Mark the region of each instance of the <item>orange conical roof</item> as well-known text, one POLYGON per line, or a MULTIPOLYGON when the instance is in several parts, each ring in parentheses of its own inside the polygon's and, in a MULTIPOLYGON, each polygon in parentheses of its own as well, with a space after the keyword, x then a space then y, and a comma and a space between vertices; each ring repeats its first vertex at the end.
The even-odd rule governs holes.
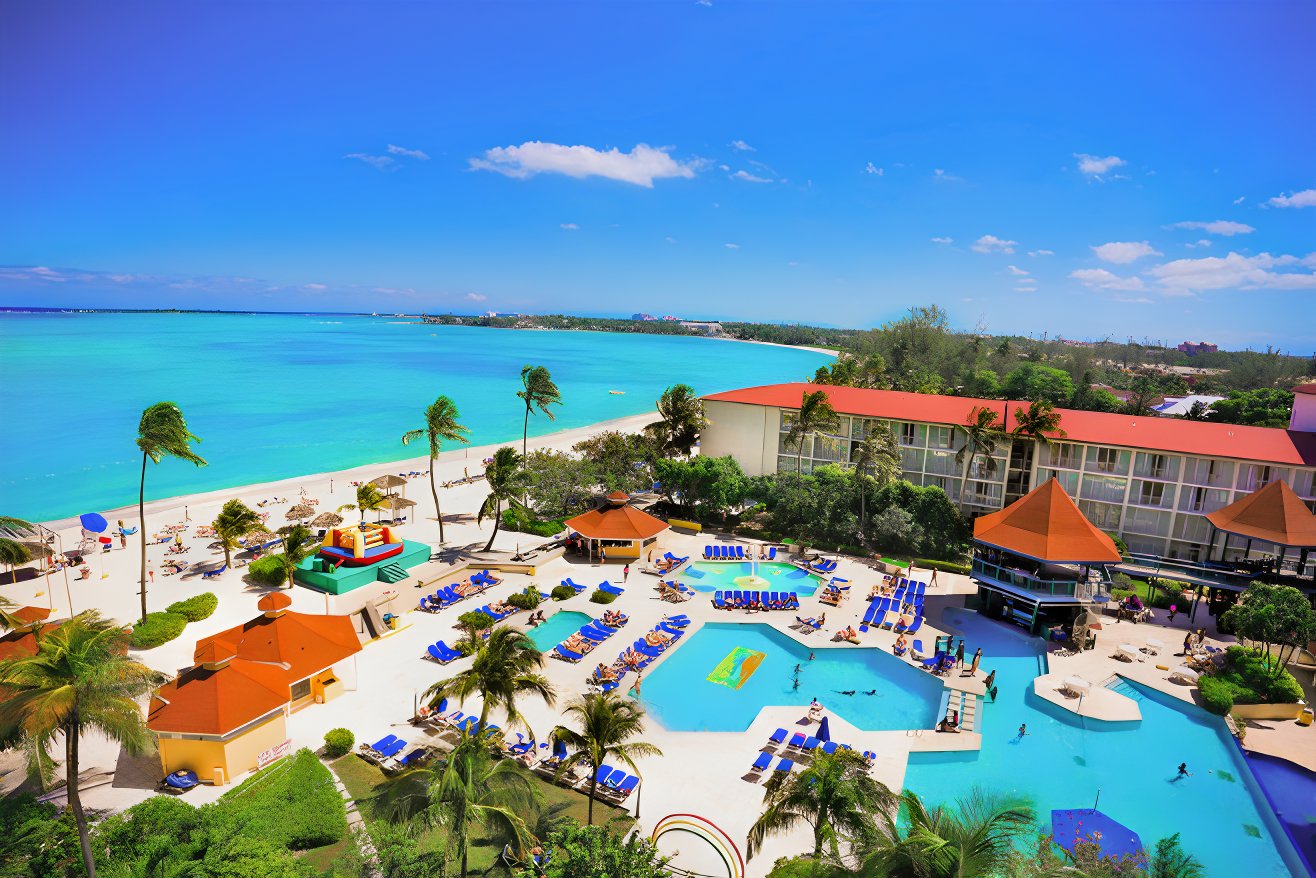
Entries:
POLYGON ((1111 538, 1091 523, 1069 497, 1056 479, 1052 478, 1003 510, 979 517, 974 524, 974 537, 976 541, 1037 560, 1061 563, 1118 563, 1121 557, 1111 538))
POLYGON ((1220 531, 1291 547, 1316 547, 1316 517, 1292 489, 1284 481, 1275 481, 1227 506, 1204 516, 1220 531))
POLYGON ((285 593, 276 591, 268 593, 260 598, 257 604, 257 608, 263 612, 269 613, 281 611, 286 609, 291 605, 292 601, 291 597, 285 593))

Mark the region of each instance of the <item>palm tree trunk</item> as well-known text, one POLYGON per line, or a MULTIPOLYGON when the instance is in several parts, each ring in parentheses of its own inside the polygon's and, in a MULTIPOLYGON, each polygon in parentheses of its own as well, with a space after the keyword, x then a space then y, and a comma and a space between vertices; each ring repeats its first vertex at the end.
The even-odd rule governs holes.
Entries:
POLYGON ((799 447, 797 450, 797 476, 802 475, 802 462, 803 436, 801 436, 799 443, 799 447))
POLYGON ((78 831, 84 865, 88 878, 95 878, 96 874, 94 857, 90 843, 89 832, 85 815, 80 799, 79 784, 79 749, 80 727, 75 713, 65 730, 66 756, 65 770, 68 804, 74 815, 78 831))
POLYGON ((139 490, 139 537, 141 548, 140 590, 141 604, 141 621, 145 621, 147 613, 147 545, 145 541, 144 498, 144 490, 147 460, 147 455, 143 453, 141 476, 139 490))
POLYGON ((859 484, 861 509, 860 518, 860 528, 862 533, 865 527, 866 515, 866 485, 863 479, 863 473, 861 470, 859 484))
POLYGON ((593 808, 596 796, 597 784, 598 767, 594 765, 590 785, 590 789, 587 808, 587 825, 592 826, 592 818, 593 808))
POLYGON ((435 481, 435 472, 437 461, 437 456, 431 456, 430 482, 431 490, 436 510, 436 518, 438 519, 440 535, 440 545, 445 542, 444 536, 443 519, 440 507, 435 481))
POLYGON ((468 874, 468 849, 463 846, 461 861, 461 870, 460 872, 461 878, 467 878, 468 874))
POLYGON ((523 428, 523 456, 524 458, 527 452, 528 432, 528 420, 531 409, 529 401, 527 402, 523 428))
POLYGON ((494 528, 490 538, 484 549, 485 553, 491 551, 500 527, 502 506, 501 501, 497 501, 495 507, 494 524, 494 528))

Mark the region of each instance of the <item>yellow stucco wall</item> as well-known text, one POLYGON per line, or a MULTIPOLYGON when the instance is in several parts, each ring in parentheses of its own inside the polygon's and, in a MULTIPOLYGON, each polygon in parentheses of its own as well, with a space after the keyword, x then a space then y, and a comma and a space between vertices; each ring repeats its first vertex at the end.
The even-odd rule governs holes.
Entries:
POLYGON ((184 769, 194 771, 202 781, 207 783, 224 784, 241 775, 257 768, 257 756, 263 751, 279 744, 287 739, 285 716, 281 711, 262 724, 226 741, 181 739, 166 737, 159 737, 159 753, 165 774, 184 769))

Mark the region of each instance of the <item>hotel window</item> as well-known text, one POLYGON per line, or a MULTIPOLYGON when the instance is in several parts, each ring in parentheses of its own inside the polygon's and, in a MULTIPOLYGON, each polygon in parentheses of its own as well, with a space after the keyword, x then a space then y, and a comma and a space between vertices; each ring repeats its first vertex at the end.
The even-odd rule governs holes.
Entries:
POLYGON ((922 472, 924 468, 924 456, 926 452, 921 449, 909 448, 902 448, 900 451, 902 462, 902 468, 906 474, 922 472))
POLYGON ((1295 492, 1302 497, 1312 497, 1316 496, 1316 471, 1312 471, 1300 470, 1295 473, 1292 485, 1295 492))
POLYGON ((954 453, 946 451, 929 450, 926 455, 925 471, 930 474, 954 476, 960 473, 960 466, 956 463, 954 453))
POLYGON ((1137 481, 1136 501, 1139 505, 1159 507, 1164 506, 1166 492, 1164 483, 1159 482, 1137 481))
POLYGON ((1251 464, 1243 466, 1240 470, 1238 488, 1243 491, 1252 492, 1262 487, 1273 480, 1272 467, 1268 465, 1251 464))
POLYGON ((1184 481, 1193 484, 1214 487, 1223 487, 1232 484, 1234 464, 1216 459, 1204 458, 1187 458, 1184 463, 1184 481))
POLYGON ((911 423, 902 423, 900 426, 900 444, 908 446, 912 446, 916 444, 916 425, 911 423))
POLYGON ((1178 459, 1162 454, 1152 454, 1141 452, 1136 456, 1135 475, 1147 478, 1172 480, 1177 478, 1178 470, 1178 459))
POLYGON ((1205 517, 1198 515, 1180 515, 1176 517, 1172 536, 1176 539, 1192 542, 1205 543, 1210 539, 1211 526, 1205 517))
POLYGON ((1118 531, 1120 526, 1121 512, 1121 507, 1114 504, 1095 502, 1084 500, 1079 502, 1080 509, 1093 524, 1099 528, 1105 530, 1118 531))
POLYGON ((949 449, 953 448, 954 440, 954 428, 943 426, 933 426, 928 428, 928 448, 949 449))
POLYGON ((1125 495, 1126 483, 1124 479, 1088 475, 1083 477, 1082 488, 1082 499, 1123 504, 1125 495))
POLYGON ((1170 514, 1163 512, 1131 506, 1126 513, 1123 526, 1124 530, 1159 537, 1169 537, 1169 530, 1170 514))
POLYGON ((1117 449, 1109 448, 1090 448, 1088 452, 1088 468, 1093 471, 1111 474, 1123 474, 1127 472, 1128 460, 1128 452, 1122 452, 1117 449))
POLYGON ((1068 469, 1080 469, 1082 457, 1077 445, 1070 443, 1054 443, 1048 450, 1050 466, 1068 469))
POLYGON ((311 692, 311 686, 310 677, 292 684, 291 689, 291 700, 296 701, 309 696, 311 692))
POLYGON ((1057 470, 1041 470, 1039 485, 1050 479, 1055 478, 1068 495, 1072 498, 1078 494, 1080 475, 1076 472, 1057 470))

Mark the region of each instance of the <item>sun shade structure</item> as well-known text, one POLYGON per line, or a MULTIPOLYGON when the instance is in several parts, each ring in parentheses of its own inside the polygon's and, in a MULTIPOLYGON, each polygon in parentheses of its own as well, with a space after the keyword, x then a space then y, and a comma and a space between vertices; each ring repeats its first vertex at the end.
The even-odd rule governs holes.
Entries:
POLYGON ((1143 849, 1143 844, 1137 833, 1100 811, 1093 809, 1052 810, 1052 832, 1055 843, 1072 853, 1078 842, 1086 841, 1098 844, 1102 856, 1118 858, 1135 854, 1143 849))
POLYGON ((564 526, 589 542, 592 555, 597 549, 605 549, 610 559, 638 559, 643 548, 669 528, 666 522, 632 506, 628 495, 618 491, 608 495, 599 507, 566 521, 564 526))
POLYGON ((1316 548, 1316 516, 1284 481, 1275 481, 1227 506, 1205 516, 1218 531, 1294 548, 1316 548))
POLYGON ((1121 557, 1112 539, 1089 521, 1065 492, 1057 480, 1053 478, 1001 511, 979 517, 974 524, 974 538, 977 542, 1040 561, 1055 563, 1104 564, 1121 562, 1121 557))

